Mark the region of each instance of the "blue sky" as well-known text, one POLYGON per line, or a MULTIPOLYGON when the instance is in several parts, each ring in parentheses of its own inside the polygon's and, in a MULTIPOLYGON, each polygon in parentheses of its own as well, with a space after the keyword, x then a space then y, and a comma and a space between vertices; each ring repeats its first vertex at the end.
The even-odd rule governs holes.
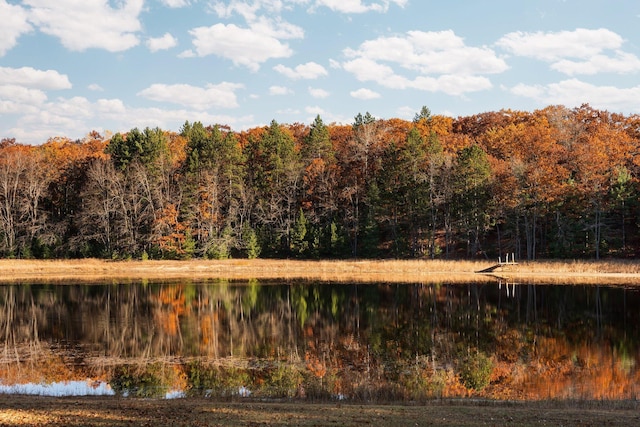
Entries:
POLYGON ((626 114, 640 114, 640 2, 629 0, 484 0, 224 0, 0 0, 0 138, 11 137, 22 143, 41 144, 51 137, 82 138, 94 129, 104 134, 149 126, 178 131, 185 120, 228 125, 237 131, 276 122, 309 124, 318 113, 326 123, 351 123, 356 114, 370 112, 374 117, 411 119, 425 105, 434 113, 456 117, 503 109, 531 111, 558 103, 571 108, 588 102, 593 107, 626 114))

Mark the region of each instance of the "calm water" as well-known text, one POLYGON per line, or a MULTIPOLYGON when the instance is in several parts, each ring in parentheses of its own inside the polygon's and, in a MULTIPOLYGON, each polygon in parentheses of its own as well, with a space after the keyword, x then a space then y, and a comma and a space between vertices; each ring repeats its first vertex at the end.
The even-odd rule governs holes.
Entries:
POLYGON ((448 396, 475 396, 510 399, 568 398, 635 399, 640 394, 639 345, 640 333, 640 293, 635 290, 597 286, 560 286, 497 284, 370 284, 295 282, 214 281, 203 283, 80 285, 8 285, 0 287, 0 379, 2 384, 57 382, 73 380, 107 382, 116 392, 144 396, 172 392, 209 395, 355 399, 366 400, 417 400, 448 396))

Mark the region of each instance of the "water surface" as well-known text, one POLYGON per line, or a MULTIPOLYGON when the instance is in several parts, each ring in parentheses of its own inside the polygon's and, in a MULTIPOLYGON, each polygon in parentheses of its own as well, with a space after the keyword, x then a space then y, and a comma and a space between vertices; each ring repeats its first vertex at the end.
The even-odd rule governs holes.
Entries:
POLYGON ((505 399, 575 398, 593 399, 637 399, 640 381, 638 366, 640 294, 637 290, 602 286, 579 286, 496 284, 373 284, 215 280, 210 282, 136 283, 100 285, 8 285, 0 287, 0 381, 3 386, 28 383, 52 383, 86 379, 97 388, 107 382, 117 393, 152 396, 175 392, 198 395, 286 397, 373 400, 417 400, 448 396, 476 396, 505 399))

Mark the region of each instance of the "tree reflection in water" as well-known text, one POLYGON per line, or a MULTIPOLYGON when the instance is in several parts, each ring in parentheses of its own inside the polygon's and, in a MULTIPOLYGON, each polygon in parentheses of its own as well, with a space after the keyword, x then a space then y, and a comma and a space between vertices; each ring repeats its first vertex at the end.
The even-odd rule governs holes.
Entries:
POLYGON ((504 399, 576 398, 581 399, 636 399, 639 391, 638 348, 639 292, 632 290, 600 286, 562 286, 498 284, 356 284, 344 283, 229 281, 218 280, 198 283, 79 285, 13 285, 0 287, 0 378, 3 384, 87 379, 109 381, 116 391, 142 396, 154 396, 178 389, 190 394, 233 396, 242 391, 265 397, 341 398, 371 400, 421 400, 435 397, 474 396, 504 399))

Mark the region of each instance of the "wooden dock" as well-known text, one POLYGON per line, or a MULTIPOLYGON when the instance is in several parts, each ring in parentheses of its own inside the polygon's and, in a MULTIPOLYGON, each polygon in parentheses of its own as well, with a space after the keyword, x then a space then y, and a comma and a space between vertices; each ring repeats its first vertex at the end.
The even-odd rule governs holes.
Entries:
POLYGON ((504 262, 500 256, 498 262, 498 263, 485 269, 478 271, 478 273, 489 273, 497 271, 501 271, 509 267, 507 266, 517 265, 517 262, 515 260, 515 254, 511 254, 511 261, 508 253, 504 262))

